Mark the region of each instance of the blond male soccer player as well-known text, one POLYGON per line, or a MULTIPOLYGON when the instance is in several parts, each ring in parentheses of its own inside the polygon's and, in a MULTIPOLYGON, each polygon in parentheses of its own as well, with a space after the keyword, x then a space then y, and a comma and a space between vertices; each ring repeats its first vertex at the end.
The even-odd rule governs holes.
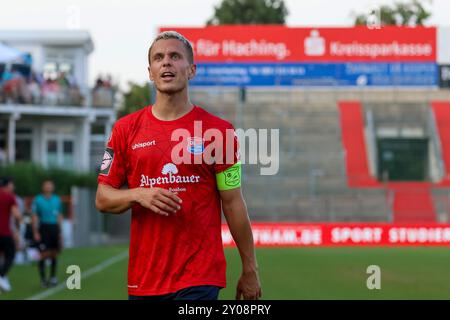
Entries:
POLYGON ((230 123, 211 114, 190 102, 187 83, 196 75, 192 45, 178 32, 167 31, 158 35, 149 48, 149 76, 156 88, 156 102, 120 119, 114 125, 102 162, 96 199, 96 206, 100 211, 118 214, 132 208, 131 234, 129 253, 128 284, 129 299, 158 299, 214 300, 218 298, 219 290, 226 286, 226 266, 221 237, 221 207, 242 259, 242 273, 237 284, 236 299, 257 299, 261 297, 261 290, 251 228, 247 210, 240 188, 240 166, 236 134, 231 134, 231 142, 226 138, 234 129, 230 123), (223 134, 223 148, 212 154, 213 162, 203 159, 212 140, 199 135, 195 128, 200 124, 203 132, 212 129, 223 134))

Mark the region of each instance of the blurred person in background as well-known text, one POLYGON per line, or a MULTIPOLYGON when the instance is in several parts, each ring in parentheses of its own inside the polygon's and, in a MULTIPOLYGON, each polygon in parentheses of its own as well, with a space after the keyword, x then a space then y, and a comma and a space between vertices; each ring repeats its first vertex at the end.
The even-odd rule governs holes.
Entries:
POLYGON ((8 70, 4 72, 3 79, 3 91, 5 98, 5 102, 16 103, 21 102, 22 98, 23 88, 25 85, 25 80, 21 73, 17 69, 12 68, 9 72, 8 70))
POLYGON ((11 178, 3 177, 0 180, 0 252, 3 256, 3 261, 0 265, 0 290, 7 292, 11 290, 11 285, 7 277, 7 275, 13 265, 16 249, 16 244, 14 238, 14 234, 11 228, 11 215, 16 223, 17 228, 18 230, 22 219, 14 194, 14 184, 11 178))
POLYGON ((35 74, 33 73, 30 78, 28 82, 28 90, 30 94, 31 102, 33 104, 40 104, 41 102, 42 97, 41 94, 41 88, 37 78, 35 74))
POLYGON ((56 77, 56 82, 58 85, 58 104, 62 104, 65 105, 69 104, 69 81, 67 77, 65 72, 59 72, 57 78, 56 77))
POLYGON ((104 106, 112 106, 114 102, 114 97, 116 86, 113 82, 112 76, 108 73, 105 78, 101 74, 97 77, 95 86, 93 90, 93 105, 101 107, 104 106))
POLYGON ((61 251, 62 247, 62 241, 61 236, 63 216, 62 213, 62 203, 60 197, 54 193, 55 186, 52 180, 45 180, 42 185, 42 193, 35 197, 32 204, 32 220, 33 236, 40 252, 40 258, 38 264, 39 274, 42 287, 55 286, 58 282, 56 277, 57 269, 57 258, 61 251), (50 266, 50 277, 46 278, 46 261, 48 258, 51 262, 50 266))
POLYGON ((59 86, 57 82, 54 80, 49 78, 47 79, 46 79, 42 87, 42 89, 43 103, 49 105, 53 106, 57 105, 58 101, 59 90, 59 86))

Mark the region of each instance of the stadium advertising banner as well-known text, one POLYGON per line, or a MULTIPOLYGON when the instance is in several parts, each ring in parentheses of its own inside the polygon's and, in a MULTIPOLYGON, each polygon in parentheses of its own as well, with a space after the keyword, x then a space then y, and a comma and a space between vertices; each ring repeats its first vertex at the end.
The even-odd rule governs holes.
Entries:
POLYGON ((175 30, 181 33, 189 39, 194 47, 196 62, 198 66, 198 75, 192 80, 191 85, 250 86, 291 86, 295 85, 318 86, 438 86, 438 68, 436 62, 436 28, 384 27, 380 29, 371 29, 364 27, 338 28, 294 28, 270 25, 272 26, 210 26, 202 28, 188 28, 162 27, 159 31, 175 30))
POLYGON ((196 76, 190 84, 209 86, 217 85, 224 86, 292 86, 297 85, 302 86, 433 86, 437 85, 437 75, 438 69, 436 63, 313 63, 287 63, 279 64, 271 63, 251 64, 199 63, 196 76))
MULTIPOLYGON (((312 224, 290 223, 252 223, 252 227, 255 245, 262 247, 291 246, 295 247, 308 246, 416 246, 446 246, 450 245, 450 224, 401 224, 379 223, 324 223, 312 224)), ((235 245, 227 225, 222 225, 222 238, 224 246, 233 246, 235 245)))

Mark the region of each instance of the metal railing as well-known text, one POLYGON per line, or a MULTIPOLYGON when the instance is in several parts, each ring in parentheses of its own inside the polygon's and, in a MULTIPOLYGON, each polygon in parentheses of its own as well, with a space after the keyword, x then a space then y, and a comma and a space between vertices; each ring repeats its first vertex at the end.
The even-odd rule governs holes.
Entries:
POLYGON ((100 88, 84 90, 81 90, 77 88, 62 88, 57 90, 51 91, 40 90, 34 93, 18 92, 13 95, 5 95, 0 86, 0 105, 20 105, 62 107, 66 106, 75 107, 100 107, 113 108, 116 102, 116 98, 117 90, 110 88, 100 88))

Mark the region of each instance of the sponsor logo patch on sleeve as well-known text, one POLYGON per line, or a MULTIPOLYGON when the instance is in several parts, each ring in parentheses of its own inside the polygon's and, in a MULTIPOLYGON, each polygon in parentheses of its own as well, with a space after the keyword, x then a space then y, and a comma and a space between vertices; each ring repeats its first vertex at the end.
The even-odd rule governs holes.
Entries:
POLYGON ((100 174, 105 175, 109 175, 109 174, 112 164, 114 156, 114 152, 112 148, 106 148, 102 161, 100 169, 100 174))

